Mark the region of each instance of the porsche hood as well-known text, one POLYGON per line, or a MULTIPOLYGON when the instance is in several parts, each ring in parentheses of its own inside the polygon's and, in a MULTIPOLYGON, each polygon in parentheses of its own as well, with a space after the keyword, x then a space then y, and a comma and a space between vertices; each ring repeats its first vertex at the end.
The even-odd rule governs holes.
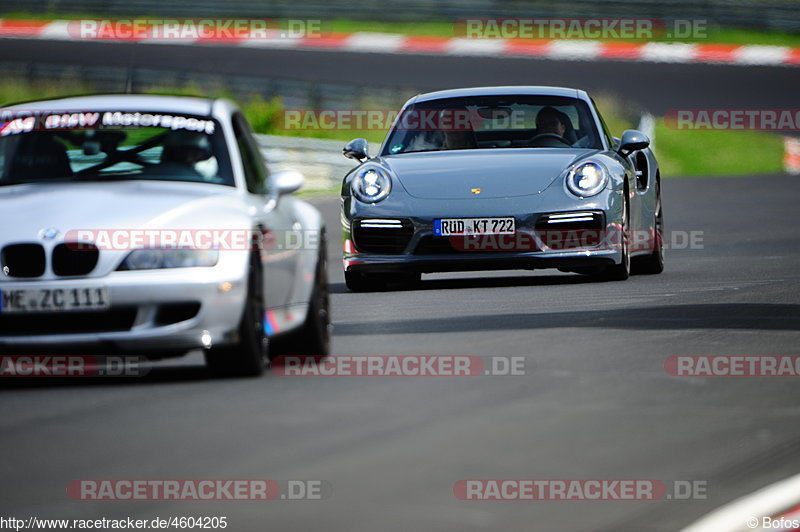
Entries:
POLYGON ((552 148, 512 148, 507 149, 443 151, 412 153, 382 157, 380 162, 391 170, 393 174, 411 196, 424 199, 457 199, 474 197, 473 189, 480 189, 480 198, 499 198, 531 195, 541 193, 572 164, 595 153, 596 150, 552 148))

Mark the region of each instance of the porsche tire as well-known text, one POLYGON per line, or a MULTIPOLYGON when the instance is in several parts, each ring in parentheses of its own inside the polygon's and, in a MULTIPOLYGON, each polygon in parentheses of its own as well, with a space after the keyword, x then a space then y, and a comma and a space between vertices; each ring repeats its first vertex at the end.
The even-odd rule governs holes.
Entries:
POLYGON ((663 225, 663 217, 662 206, 659 187, 656 194, 657 202, 654 224, 654 232, 653 237, 654 251, 650 254, 644 257, 636 258, 632 264, 632 273, 637 274, 646 274, 650 275, 663 273, 664 267, 663 225))

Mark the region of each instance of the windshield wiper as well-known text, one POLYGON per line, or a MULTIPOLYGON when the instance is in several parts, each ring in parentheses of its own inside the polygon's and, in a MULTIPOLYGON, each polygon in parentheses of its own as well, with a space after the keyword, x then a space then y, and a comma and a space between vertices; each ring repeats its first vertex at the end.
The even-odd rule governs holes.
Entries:
POLYGON ((63 182, 70 179, 69 176, 65 176, 61 177, 51 178, 50 177, 42 179, 41 178, 35 179, 6 179, 0 180, 0 186, 5 186, 23 184, 40 183, 44 183, 52 181, 59 182, 63 182))
POLYGON ((131 179, 137 178, 128 174, 104 175, 92 174, 90 175, 80 176, 76 175, 70 176, 53 177, 30 179, 14 179, 0 180, 0 186, 6 186, 22 184, 35 184, 59 183, 89 181, 115 181, 131 179))
POLYGON ((114 174, 110 175, 90 174, 80 175, 74 176, 70 181, 80 182, 83 181, 114 181, 127 180, 138 179, 137 175, 127 174, 114 174))

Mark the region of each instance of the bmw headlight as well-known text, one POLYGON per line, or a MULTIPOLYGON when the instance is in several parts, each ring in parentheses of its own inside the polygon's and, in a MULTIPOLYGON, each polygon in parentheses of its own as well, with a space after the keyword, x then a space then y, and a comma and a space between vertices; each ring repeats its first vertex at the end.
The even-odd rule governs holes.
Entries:
POLYGON ((376 203, 386 198, 389 194, 391 190, 391 180, 387 174, 379 168, 369 167, 359 172, 352 181, 351 186, 352 192, 357 199, 365 203, 376 203))
POLYGON ((132 251, 121 264, 118 270, 141 270, 198 267, 211 267, 217 264, 219 254, 218 250, 194 249, 177 249, 140 249, 132 251))
POLYGON ((594 162, 585 162, 575 167, 568 173, 566 183, 569 190, 578 197, 586 197, 595 195, 604 189, 608 181, 608 173, 603 166, 594 162))

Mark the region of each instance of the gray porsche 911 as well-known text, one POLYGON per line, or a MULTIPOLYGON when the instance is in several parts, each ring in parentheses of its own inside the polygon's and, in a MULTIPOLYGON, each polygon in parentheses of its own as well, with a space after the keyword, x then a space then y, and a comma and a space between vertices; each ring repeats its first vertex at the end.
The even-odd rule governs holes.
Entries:
POLYGON ((589 95, 582 90, 550 87, 512 86, 448 90, 419 95, 409 100, 400 111, 377 156, 370 157, 365 139, 352 140, 344 149, 344 155, 362 163, 345 176, 342 189, 343 259, 347 287, 354 291, 380 290, 390 283, 415 283, 423 273, 462 271, 555 268, 608 280, 625 280, 632 273, 660 273, 663 269, 663 225, 659 168, 646 135, 636 130, 626 130, 619 139, 612 136, 589 95))

